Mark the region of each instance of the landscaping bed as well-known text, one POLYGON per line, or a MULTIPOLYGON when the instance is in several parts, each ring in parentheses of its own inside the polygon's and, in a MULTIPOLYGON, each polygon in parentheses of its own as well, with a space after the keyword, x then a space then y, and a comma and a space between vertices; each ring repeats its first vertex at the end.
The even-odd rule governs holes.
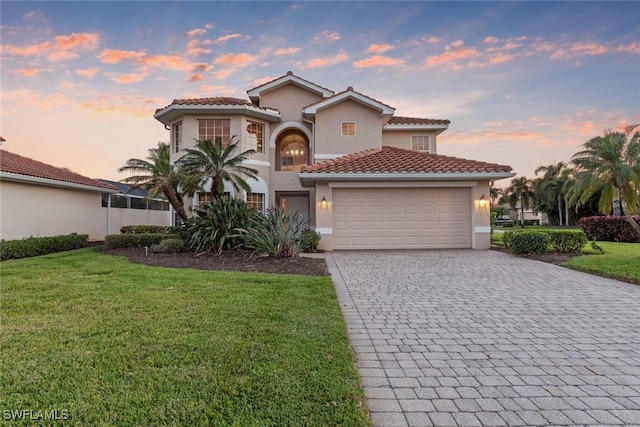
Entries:
POLYGON ((133 263, 172 268, 189 268, 201 270, 235 271, 244 272, 258 272, 284 274, 293 274, 313 276, 328 276, 329 273, 324 259, 304 256, 292 258, 279 258, 255 255, 254 251, 244 250, 225 250, 219 255, 212 253, 207 253, 200 255, 196 255, 192 252, 182 252, 173 254, 151 253, 146 254, 144 248, 132 248, 104 249, 100 251, 107 254, 123 256, 133 263))

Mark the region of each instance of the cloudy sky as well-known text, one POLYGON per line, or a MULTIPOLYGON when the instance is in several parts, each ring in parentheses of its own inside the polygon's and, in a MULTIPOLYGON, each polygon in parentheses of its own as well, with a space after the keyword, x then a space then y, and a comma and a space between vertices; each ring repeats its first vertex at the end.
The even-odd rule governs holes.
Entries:
POLYGON ((170 136, 153 116, 154 110, 170 103, 174 98, 220 96, 246 97, 247 90, 292 70, 297 75, 338 92, 349 86, 396 108, 396 115, 449 119, 452 125, 439 138, 438 152, 444 154, 511 165, 518 174, 533 177, 535 167, 569 159, 582 143, 608 129, 640 122, 640 3, 634 2, 254 2, 17 2, 1 1, 1 87, 0 134, 7 140, 2 148, 93 177, 123 179, 116 169, 130 157, 145 157, 147 149, 170 136))

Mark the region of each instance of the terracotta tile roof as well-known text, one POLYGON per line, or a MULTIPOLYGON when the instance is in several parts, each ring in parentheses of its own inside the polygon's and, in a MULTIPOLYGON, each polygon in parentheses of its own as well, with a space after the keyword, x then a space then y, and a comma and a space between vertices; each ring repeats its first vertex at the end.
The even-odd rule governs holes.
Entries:
POLYGON ((509 172, 513 169, 509 166, 440 155, 419 152, 393 147, 384 146, 380 149, 370 149, 333 159, 305 166, 301 169, 301 173, 484 173, 509 172))
POLYGON ((174 99, 172 103, 162 108, 157 109, 156 112, 157 113, 171 106, 176 105, 204 105, 202 106, 211 105, 242 105, 253 106, 259 108, 249 100, 237 98, 229 97, 209 97, 207 98, 176 99, 174 99))
POLYGON ((0 149, 0 171, 3 172, 48 179, 56 181, 102 188, 110 190, 117 190, 114 186, 95 180, 65 169, 56 167, 48 164, 15 154, 5 150, 0 149))
POLYGON ((284 75, 276 78, 272 80, 255 87, 247 90, 247 92, 250 92, 284 78, 288 76, 292 76, 311 85, 316 86, 324 90, 329 92, 333 92, 332 90, 300 77, 296 75, 291 71, 289 71, 284 75))
POLYGON ((386 124, 399 125, 416 125, 425 124, 429 125, 440 124, 446 125, 450 124, 450 120, 444 119, 415 118, 410 117, 392 116, 386 124))

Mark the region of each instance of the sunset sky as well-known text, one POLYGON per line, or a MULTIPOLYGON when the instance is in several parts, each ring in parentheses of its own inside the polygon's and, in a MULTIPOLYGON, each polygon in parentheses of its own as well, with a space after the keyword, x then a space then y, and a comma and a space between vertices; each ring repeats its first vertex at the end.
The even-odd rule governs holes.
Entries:
POLYGON ((439 137, 438 153, 511 165, 518 175, 534 176, 535 167, 569 159, 583 143, 607 129, 640 122, 640 8, 639 2, 258 2, 15 2, 1 1, 1 80, 0 133, 6 140, 2 148, 92 177, 119 180, 126 176, 116 171, 129 157, 145 157, 147 150, 170 135, 152 114, 176 98, 218 96, 246 97, 246 90, 291 71, 301 77, 338 92, 350 87, 396 108, 396 115, 449 119, 452 125, 439 137))

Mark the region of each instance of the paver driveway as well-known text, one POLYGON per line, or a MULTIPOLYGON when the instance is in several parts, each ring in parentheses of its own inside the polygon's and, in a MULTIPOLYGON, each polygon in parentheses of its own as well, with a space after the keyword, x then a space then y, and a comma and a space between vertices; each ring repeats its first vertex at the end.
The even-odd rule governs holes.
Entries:
POLYGON ((337 252, 326 255, 343 311, 374 424, 378 426, 458 425, 463 426, 525 425, 640 425, 640 286, 623 283, 493 251, 453 250, 449 251, 337 252))

